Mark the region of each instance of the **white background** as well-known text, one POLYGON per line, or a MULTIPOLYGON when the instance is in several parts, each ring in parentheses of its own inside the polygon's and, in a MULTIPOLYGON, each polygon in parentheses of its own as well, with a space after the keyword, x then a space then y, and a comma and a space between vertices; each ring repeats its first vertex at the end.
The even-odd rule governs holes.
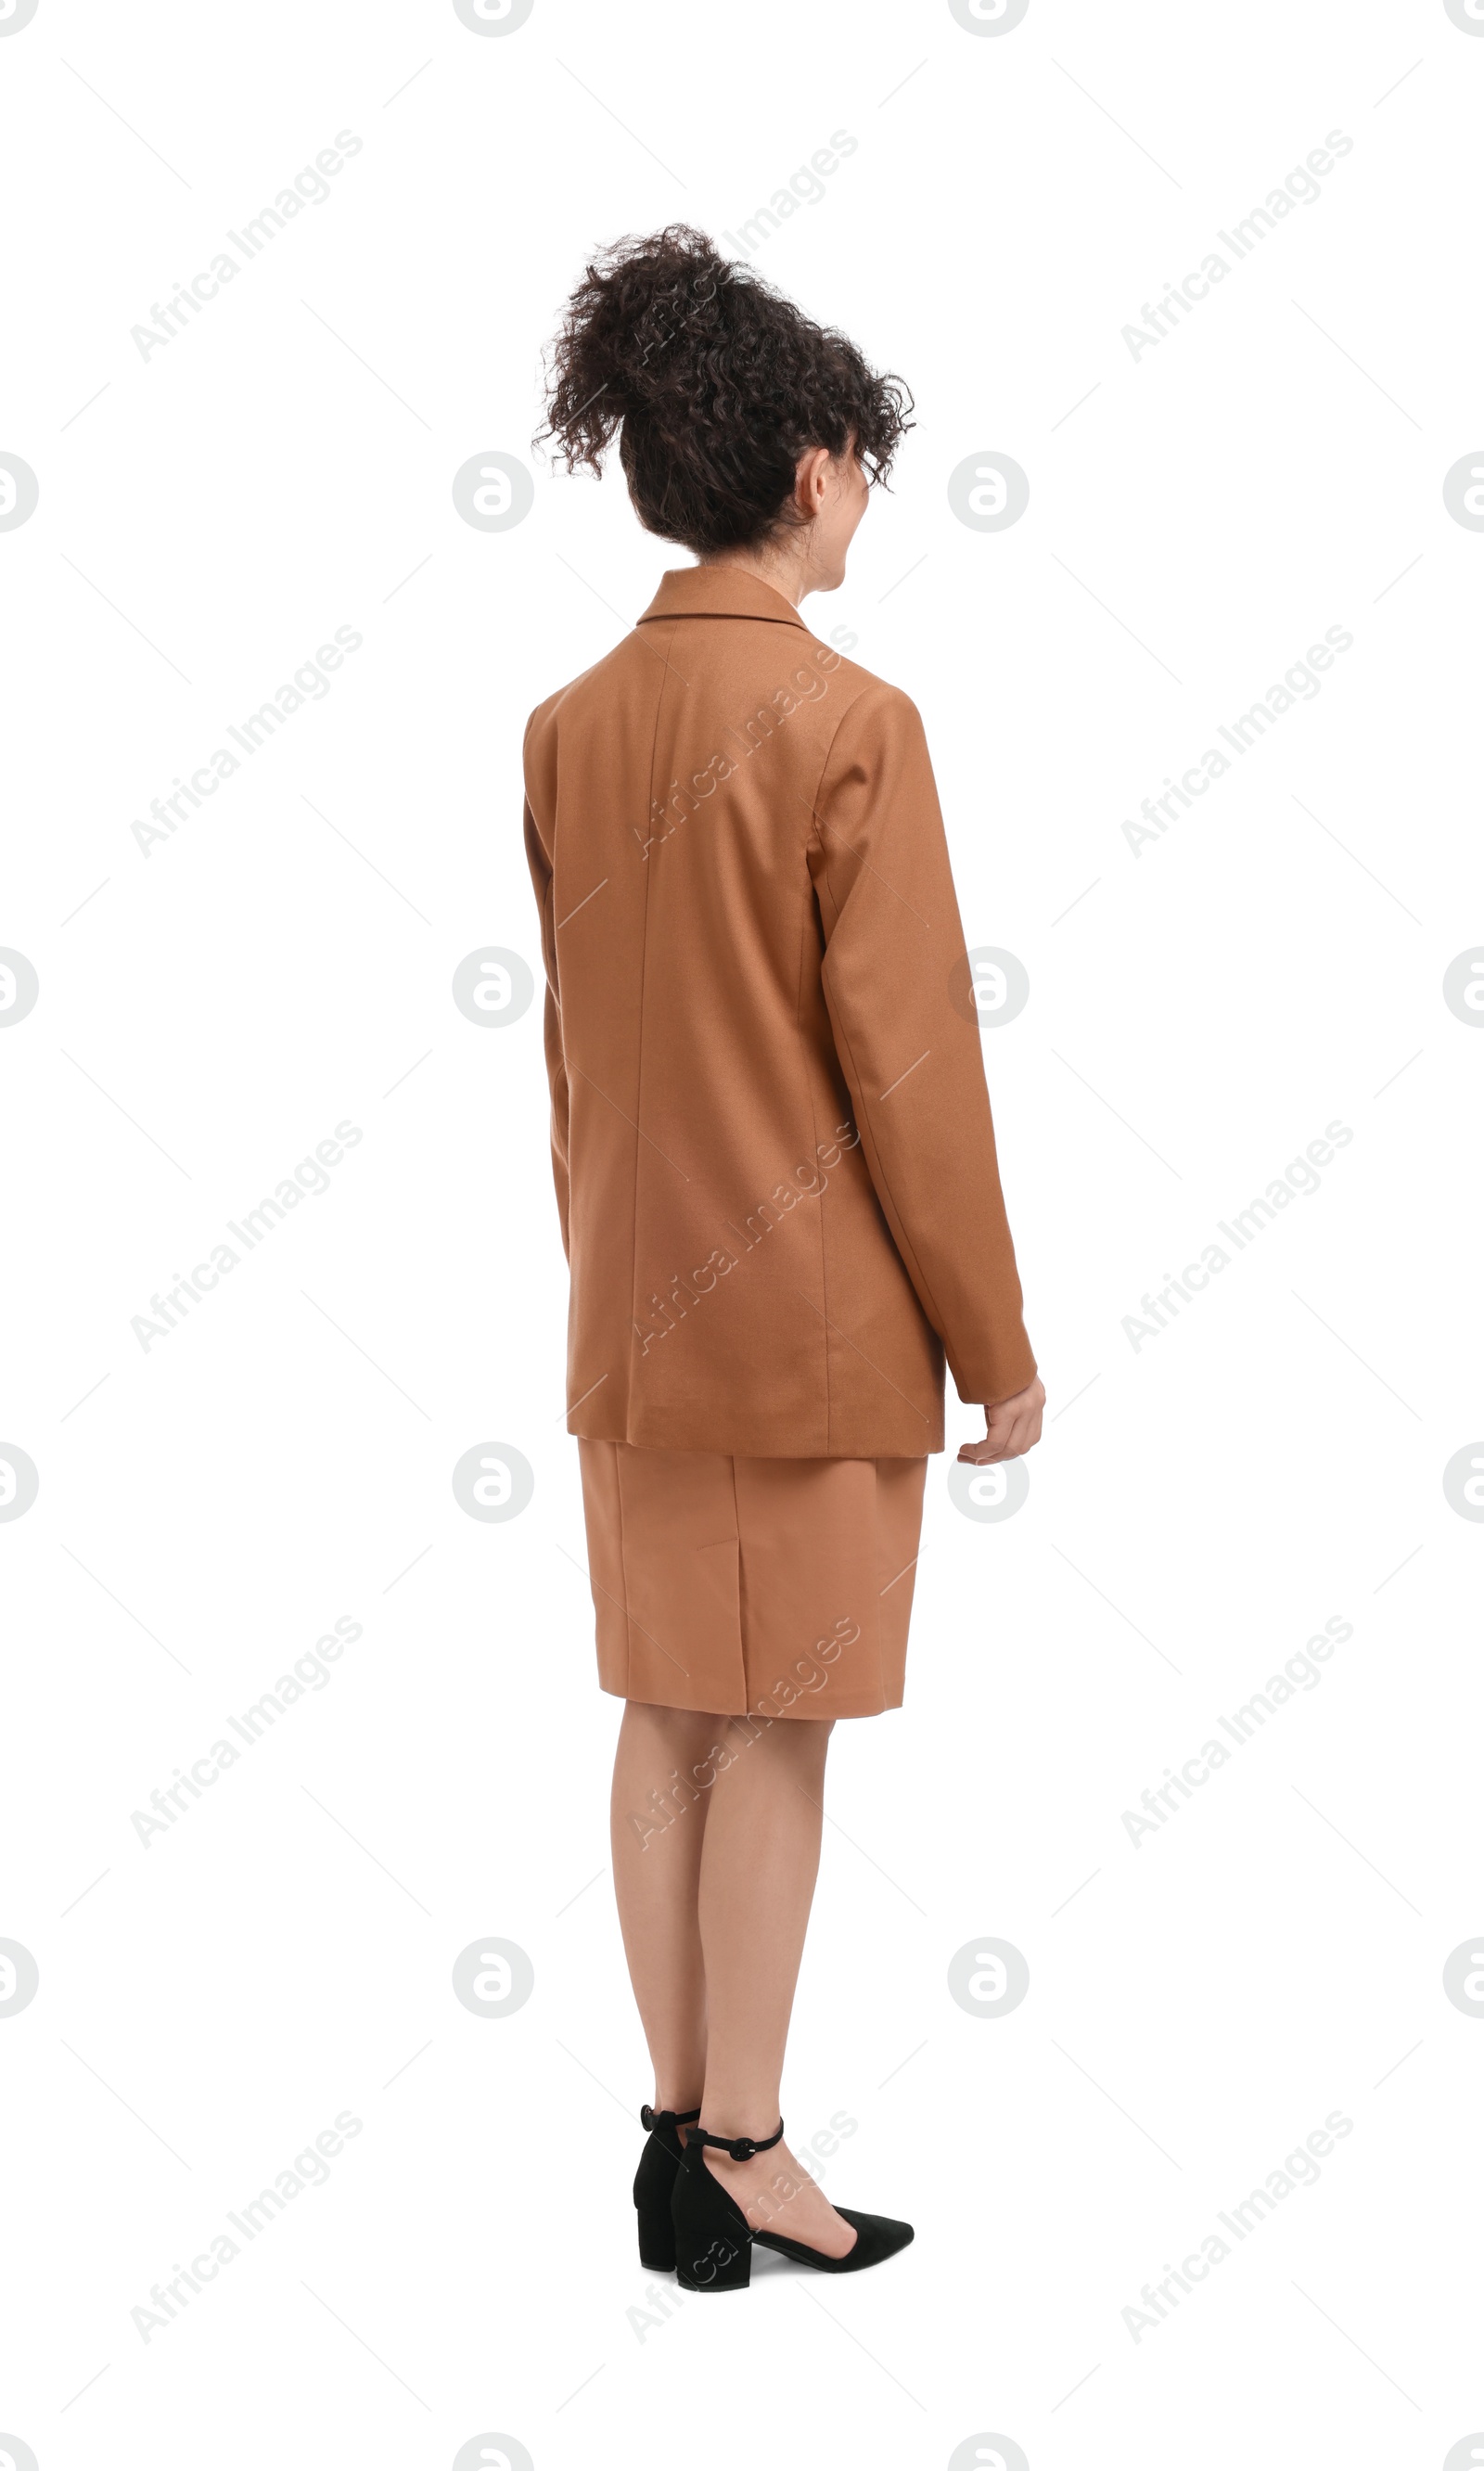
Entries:
POLYGON ((1443 1466, 1479 1436, 1477 1035, 1443 1003, 1446 964, 1484 938, 1477 805, 1480 537, 1446 511, 1443 475, 1482 442, 1477 281, 1484 49, 1436 0, 1258 0, 1242 10, 1039 0, 1010 34, 978 39, 942 5, 542 1, 514 34, 482 38, 442 0, 269 0, 252 10, 49 0, 0 49, 8 373, 0 442, 39 477, 37 511, 0 539, 8 826, 3 941, 35 965, 40 1000, 5 1036, 10 1266, 1 1436, 39 1469, 35 1506, 6 1527, 2 1935, 35 1954, 40 1990, 0 2032, 6 2141, 3 2429, 50 2471, 87 2464, 447 2466, 475 2435, 510 2434, 543 2471, 619 2461, 943 2466, 969 2436, 1008 2436, 1033 2466, 1438 2465, 1484 2418, 1479 2343, 1480 2023, 1443 1995, 1444 1960, 1479 1926, 1477 1527, 1445 1501, 1443 1466), (450 999, 458 961, 490 944, 540 960, 520 836, 519 740, 529 708, 615 642, 679 554, 639 531, 620 482, 555 477, 533 454, 541 345, 594 245, 675 219, 732 232, 840 129, 857 150, 755 252, 765 272, 912 384, 918 424, 857 541, 845 590, 805 614, 920 703, 938 768, 969 941, 1020 955, 1031 1001, 984 1042, 1008 1197, 1052 1417, 1012 1520, 971 1522, 932 1462, 904 1712, 836 1733, 823 1870, 785 2089, 791 2135, 854 2119, 826 2189, 918 2224, 905 2258, 843 2284, 759 2267, 749 2297, 647 2307, 627 2196, 648 2082, 607 1880, 606 1775, 618 1707, 597 1692, 575 1446, 562 1430, 565 1280, 547 1158, 539 1013, 482 1030, 450 999), (342 624, 365 638, 318 699, 147 858, 130 828, 342 624), (1120 826, 1334 625, 1354 645, 1202 802, 1136 858, 1120 826), (1136 1849, 1121 1818, 1334 1615, 1354 1635, 1243 1751, 1136 1849), (343 2110, 364 2127, 315 2186, 146 2342, 130 2314, 343 2110), (1176 1322, 1135 1350, 1123 1319, 1336 1119, 1354 1140, 1176 1322), (177 1329, 143 1350, 130 1324, 344 1119, 363 1141, 177 1329), (344 1614, 364 1637, 147 1850, 130 1819, 344 1614), (345 129, 363 151, 169 345, 142 357, 130 333, 345 129), (1135 361, 1119 333, 1336 129, 1353 150, 1173 333, 1135 361), (1122 2315, 1334 2110, 1354 2123, 1322 2170, 1138 2341, 1122 2315), (453 1960, 483 1933, 528 1950, 536 1989, 517 2014, 477 2018, 452 1996, 453 1960), (508 1525, 466 1518, 449 1481, 463 1450, 498 1439, 531 1461, 534 1501, 508 1525), (987 1933, 1025 1952, 1031 1990, 1012 2015, 968 2015, 948 1995, 949 1960, 987 1933), (531 464, 534 509, 498 535, 459 519, 452 474, 488 449, 531 464), (1025 466, 1029 510, 1000 534, 954 518, 947 475, 990 449, 1025 466))

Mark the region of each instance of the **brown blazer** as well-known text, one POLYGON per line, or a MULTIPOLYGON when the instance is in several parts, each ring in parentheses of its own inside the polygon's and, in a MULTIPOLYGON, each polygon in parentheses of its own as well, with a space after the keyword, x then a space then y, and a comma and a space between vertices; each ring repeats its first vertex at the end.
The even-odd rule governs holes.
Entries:
POLYGON ((912 701, 817 640, 783 596, 736 569, 702 567, 668 573, 645 616, 613 651, 534 711, 526 732, 526 836, 548 979, 545 1036, 553 1102, 552 1159, 571 1281, 568 1356, 569 1430, 642 1446, 772 1457, 916 1456, 943 1448, 943 1352, 964 1401, 999 1402, 1033 1378, 945 835, 921 721, 912 701))

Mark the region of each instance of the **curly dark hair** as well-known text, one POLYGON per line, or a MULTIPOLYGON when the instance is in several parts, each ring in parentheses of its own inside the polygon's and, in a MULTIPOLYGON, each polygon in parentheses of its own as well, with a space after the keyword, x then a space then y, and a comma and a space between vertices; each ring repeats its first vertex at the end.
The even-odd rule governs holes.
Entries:
POLYGON ((814 323, 748 265, 727 261, 698 230, 678 223, 648 237, 625 237, 598 253, 572 295, 547 361, 547 423, 536 441, 553 440, 555 459, 599 473, 616 434, 632 502, 645 529, 704 555, 775 537, 796 519, 790 502, 798 458, 814 446, 841 456, 851 441, 872 483, 884 480, 909 420, 913 398, 899 377, 877 373, 846 336, 814 323))

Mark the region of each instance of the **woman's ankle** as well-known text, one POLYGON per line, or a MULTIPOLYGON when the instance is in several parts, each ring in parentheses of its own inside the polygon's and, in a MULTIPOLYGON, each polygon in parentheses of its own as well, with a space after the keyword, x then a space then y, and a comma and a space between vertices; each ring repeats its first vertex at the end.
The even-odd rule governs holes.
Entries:
POLYGON ((683 2117, 687 2114, 698 2112, 701 2101, 701 2091, 688 2089, 683 2086, 679 2092, 656 2089, 651 2106, 656 2113, 671 2112, 683 2117))
POLYGON ((729 2140, 749 2138, 759 2143, 773 2138, 783 2124, 776 2092, 757 2097, 752 2095, 717 2097, 704 2090, 697 2098, 700 2104, 699 2127, 709 2134, 729 2140))

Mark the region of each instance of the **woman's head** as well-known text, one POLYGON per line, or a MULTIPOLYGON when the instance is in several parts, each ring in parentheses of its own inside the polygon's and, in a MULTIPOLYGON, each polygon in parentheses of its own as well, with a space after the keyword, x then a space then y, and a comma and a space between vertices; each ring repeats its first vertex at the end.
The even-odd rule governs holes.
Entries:
POLYGON ((645 528, 707 558, 730 551, 764 551, 807 525, 819 534, 822 569, 839 563, 873 482, 885 477, 906 427, 912 401, 900 379, 876 373, 848 339, 811 320, 747 266, 728 262, 702 234, 678 224, 649 237, 619 242, 593 260, 573 295, 551 353, 546 435, 568 467, 600 470, 616 435, 634 509, 645 528))

